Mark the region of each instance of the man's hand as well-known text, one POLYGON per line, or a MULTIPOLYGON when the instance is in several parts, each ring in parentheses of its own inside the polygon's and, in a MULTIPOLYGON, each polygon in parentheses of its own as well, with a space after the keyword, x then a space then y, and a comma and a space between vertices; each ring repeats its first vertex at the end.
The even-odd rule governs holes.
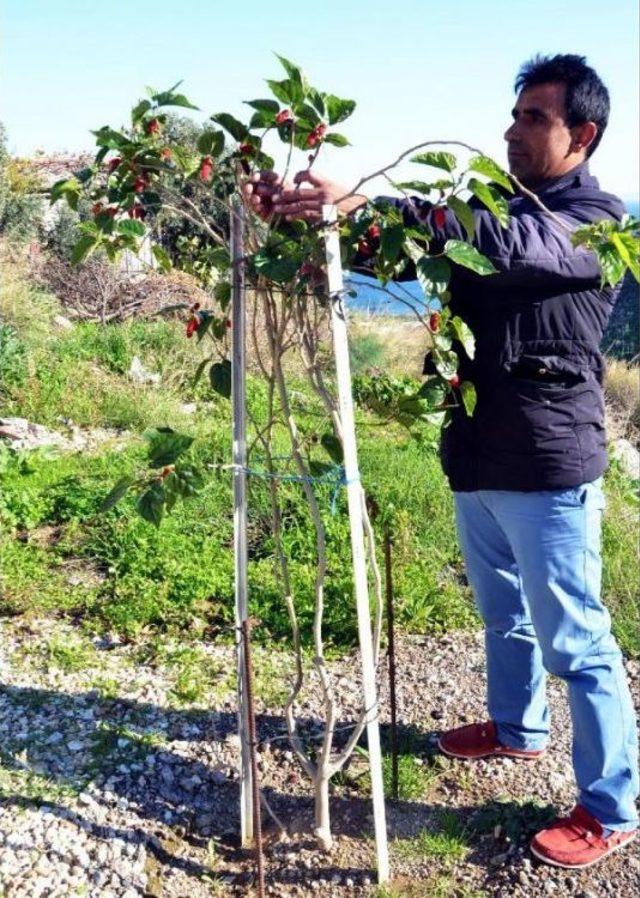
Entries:
POLYGON ((349 189, 317 174, 305 169, 294 176, 295 188, 283 185, 281 190, 273 197, 273 210, 275 214, 280 215, 286 220, 302 219, 312 224, 322 220, 322 206, 336 204, 340 213, 349 214, 368 202, 364 195, 349 195, 349 189), (304 183, 308 183, 312 186, 306 189, 299 186, 304 183))
POLYGON ((253 174, 242 186, 242 194, 244 203, 257 215, 266 221, 274 215, 274 200, 284 190, 293 189, 293 185, 284 181, 273 171, 263 171, 253 174))

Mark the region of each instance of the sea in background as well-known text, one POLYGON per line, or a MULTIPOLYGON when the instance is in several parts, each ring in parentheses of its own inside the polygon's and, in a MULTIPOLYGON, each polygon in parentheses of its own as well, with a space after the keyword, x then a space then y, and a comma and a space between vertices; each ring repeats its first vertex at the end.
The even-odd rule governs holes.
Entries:
MULTIPOLYGON (((417 281, 410 281, 399 284, 390 282, 384 287, 374 279, 358 274, 350 273, 345 279, 350 290, 356 292, 356 297, 347 297, 347 304, 350 309, 364 315, 371 316, 385 315, 392 316, 412 317, 414 309, 423 313, 426 307, 425 298, 417 281)), ((626 203, 629 213, 636 216, 640 216, 640 202, 633 200, 626 203)), ((438 302, 432 299, 429 304, 430 308, 439 308, 438 302)))

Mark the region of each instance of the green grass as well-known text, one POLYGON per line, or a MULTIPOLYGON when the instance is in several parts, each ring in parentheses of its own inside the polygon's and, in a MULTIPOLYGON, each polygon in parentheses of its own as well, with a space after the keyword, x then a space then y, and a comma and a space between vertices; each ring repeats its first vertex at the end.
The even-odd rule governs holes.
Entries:
POLYGON ((147 642, 137 654, 136 661, 164 669, 170 684, 169 699, 179 706, 203 702, 205 698, 214 693, 222 695, 235 690, 235 668, 228 669, 219 661, 209 656, 201 645, 195 644, 185 644, 177 639, 170 638, 147 642))
POLYGON ((82 788, 78 784, 56 782, 48 778, 29 770, 9 769, 2 764, 2 760, 0 756, 0 801, 4 798, 13 799, 18 796, 28 799, 38 804, 53 803, 59 802, 64 803, 65 799, 75 797, 82 788))
POLYGON ((435 831, 424 829, 411 839, 398 839, 393 844, 393 852, 398 859, 404 861, 417 861, 429 859, 437 860, 446 866, 451 866, 457 862, 465 859, 470 849, 467 828, 463 825, 455 814, 451 812, 443 812, 440 816, 435 831))
POLYGON ((416 881, 406 877, 397 877, 392 883, 375 887, 371 898, 488 898, 488 893, 459 883, 454 875, 446 873, 442 874, 436 873, 427 878, 416 881))
POLYGON ((605 489, 607 505, 603 521, 602 543, 604 564, 603 571, 603 594, 613 622, 613 631, 623 651, 631 657, 640 657, 640 596, 639 583, 637 482, 633 484, 621 469, 619 463, 613 461, 605 479, 605 489))

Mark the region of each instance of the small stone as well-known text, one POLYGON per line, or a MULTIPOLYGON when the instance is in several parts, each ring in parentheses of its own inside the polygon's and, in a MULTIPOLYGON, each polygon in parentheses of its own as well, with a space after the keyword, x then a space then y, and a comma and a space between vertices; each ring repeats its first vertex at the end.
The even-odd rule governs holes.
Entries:
POLYGON ((79 752, 85 749, 85 743, 81 741, 77 740, 73 740, 67 743, 67 748, 72 752, 79 752))

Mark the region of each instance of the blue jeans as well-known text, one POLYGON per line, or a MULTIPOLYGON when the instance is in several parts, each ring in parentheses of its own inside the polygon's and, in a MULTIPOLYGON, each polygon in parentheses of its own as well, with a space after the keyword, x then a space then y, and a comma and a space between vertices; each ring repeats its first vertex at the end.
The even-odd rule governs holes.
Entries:
POLYGON ((627 832, 639 824, 634 802, 638 792, 638 745, 634 711, 619 648, 610 631, 610 617, 600 598, 601 574, 600 535, 604 499, 600 480, 569 489, 529 493, 512 491, 486 490, 454 494, 458 532, 468 575, 485 627, 488 710, 502 744, 523 749, 541 749, 548 743, 549 713, 545 695, 546 670, 567 682, 573 730, 573 764, 579 792, 578 802, 605 827, 627 832))

